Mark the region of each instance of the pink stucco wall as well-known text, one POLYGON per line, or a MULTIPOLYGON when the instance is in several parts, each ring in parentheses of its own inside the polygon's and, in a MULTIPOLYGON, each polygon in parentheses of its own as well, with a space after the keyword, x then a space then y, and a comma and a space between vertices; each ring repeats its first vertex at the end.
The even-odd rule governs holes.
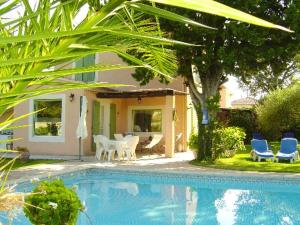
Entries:
MULTIPOLYGON (((183 82, 183 78, 181 77, 177 77, 176 79, 172 79, 170 83, 168 85, 160 83, 157 79, 152 80, 148 84, 144 86, 140 86, 139 84, 131 75, 134 71, 134 69, 125 69, 121 70, 109 71, 102 72, 98 72, 99 76, 98 77, 98 81, 112 83, 114 83, 131 85, 133 86, 121 87, 116 89, 121 90, 130 90, 142 88, 142 89, 146 89, 169 88, 180 91, 185 91, 185 88, 183 82)), ((98 56, 99 60, 103 63, 114 64, 126 65, 126 63, 114 53, 103 53, 98 56)))
MULTIPOLYGON (((73 156, 78 154, 78 146, 79 148, 78 140, 76 136, 76 129, 78 124, 79 114, 79 96, 83 94, 83 90, 76 90, 72 91, 67 91, 63 93, 65 96, 65 133, 65 142, 37 142, 29 141, 29 129, 32 129, 32 127, 26 127, 14 130, 14 138, 20 138, 22 139, 14 142, 14 147, 20 146, 21 147, 27 147, 31 154, 42 155, 60 155, 73 156), (69 96, 71 93, 75 94, 75 98, 71 103, 69 100, 69 96)), ((29 100, 16 106, 14 112, 15 117, 29 113, 29 100)), ((19 121, 14 125, 29 125, 29 117, 26 118, 19 121)))

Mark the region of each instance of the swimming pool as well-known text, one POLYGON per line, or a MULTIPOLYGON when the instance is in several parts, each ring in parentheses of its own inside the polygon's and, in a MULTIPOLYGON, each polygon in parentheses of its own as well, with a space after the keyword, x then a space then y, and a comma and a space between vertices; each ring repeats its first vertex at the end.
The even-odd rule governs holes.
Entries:
MULTIPOLYGON (((273 179, 254 177, 242 177, 182 174, 121 171, 98 169, 90 169, 83 171, 61 176, 67 186, 77 185, 80 198, 87 208, 86 214, 90 217, 91 224, 95 225, 216 225, 249 225, 253 224, 266 225, 293 225, 300 224, 300 180, 273 179)), ((90 224, 89 220, 86 215, 81 213, 78 224, 83 225, 90 224)), ((22 214, 13 224, 25 225, 30 224, 22 214)), ((32 184, 21 184, 18 189, 27 191, 32 188, 32 184)))

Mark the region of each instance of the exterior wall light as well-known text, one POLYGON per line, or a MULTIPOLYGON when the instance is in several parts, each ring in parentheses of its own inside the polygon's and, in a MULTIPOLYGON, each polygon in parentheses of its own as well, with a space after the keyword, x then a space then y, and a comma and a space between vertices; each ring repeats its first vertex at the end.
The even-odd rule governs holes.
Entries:
POLYGON ((139 96, 137 99, 138 104, 140 104, 142 100, 141 96, 140 98, 139 96))
POLYGON ((69 96, 69 101, 72 102, 73 102, 73 101, 75 97, 75 96, 72 92, 69 96))

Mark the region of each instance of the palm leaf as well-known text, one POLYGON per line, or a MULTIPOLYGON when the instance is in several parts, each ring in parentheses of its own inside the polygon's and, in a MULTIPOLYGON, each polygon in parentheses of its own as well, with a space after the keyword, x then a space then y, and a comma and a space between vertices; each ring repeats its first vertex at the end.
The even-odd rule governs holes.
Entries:
POLYGON ((128 3, 130 7, 131 8, 142 12, 146 14, 157 16, 160 18, 164 18, 169 20, 176 21, 182 23, 198 26, 211 29, 215 29, 215 28, 205 25, 195 21, 188 18, 172 12, 162 9, 144 4, 140 3, 128 3))
POLYGON ((130 65, 131 66, 123 65, 118 65, 120 64, 115 65, 101 64, 97 64, 93 66, 84 67, 80 67, 69 69, 56 70, 47 72, 32 73, 30 74, 18 75, 10 77, 0 78, 0 82, 18 81, 23 80, 27 80, 40 79, 48 77, 57 78, 64 77, 70 75, 82 73, 92 72, 99 71, 107 71, 114 70, 131 69, 141 67, 141 66, 136 65, 138 66, 130 65))
POLYGON ((279 29, 284 31, 291 32, 291 30, 287 28, 280 26, 264 20, 243 12, 233 8, 217 2, 212 0, 202 0, 198 1, 192 0, 150 0, 157 3, 165 4, 170 6, 174 6, 188 9, 198 11, 229 18, 256 25, 270 28, 279 29))

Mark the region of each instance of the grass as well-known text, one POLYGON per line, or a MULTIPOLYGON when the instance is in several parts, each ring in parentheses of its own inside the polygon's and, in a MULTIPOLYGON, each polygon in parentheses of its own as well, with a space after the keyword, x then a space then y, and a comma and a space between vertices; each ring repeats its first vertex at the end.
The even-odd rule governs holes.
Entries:
MULTIPOLYGON (((20 161, 21 160, 16 160, 12 168, 12 170, 17 170, 15 169, 30 167, 40 165, 50 164, 55 163, 63 162, 63 160, 37 160, 31 159, 25 163, 20 161)), ((4 161, 0 163, 0 166, 3 165, 9 161, 11 159, 5 159, 4 161)))
MULTIPOLYGON (((259 162, 255 161, 255 163, 250 156, 251 146, 246 145, 247 150, 242 152, 237 152, 234 157, 230 158, 222 158, 217 160, 213 163, 206 162, 202 162, 194 160, 190 163, 197 166, 201 166, 220 169, 236 170, 243 171, 273 172, 283 172, 296 173, 300 173, 300 160, 299 160, 292 164, 287 161, 281 161, 278 163, 274 163, 269 160, 259 162)), ((276 153, 279 149, 280 143, 278 142, 271 142, 270 144, 274 153, 276 153)), ((298 145, 298 151, 300 151, 300 145, 298 145)))

